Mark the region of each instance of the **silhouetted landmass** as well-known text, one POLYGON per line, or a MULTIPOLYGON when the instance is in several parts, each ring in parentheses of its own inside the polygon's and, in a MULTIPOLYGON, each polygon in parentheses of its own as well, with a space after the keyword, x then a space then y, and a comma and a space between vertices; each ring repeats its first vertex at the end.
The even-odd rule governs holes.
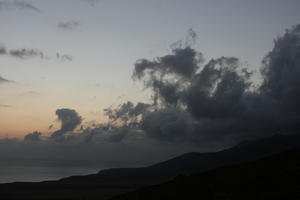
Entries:
MULTIPOLYGON (((190 179, 188 175, 222 167, 255 160, 272 154, 289 150, 300 146, 300 135, 285 136, 281 135, 272 136, 274 137, 253 141, 245 141, 234 147, 223 151, 206 153, 188 153, 178 157, 148 167, 138 168, 129 168, 111 169, 103 170, 96 174, 81 176, 74 176, 56 181, 48 181, 36 183, 13 183, 0 185, 0 199, 91 199, 107 199, 113 196, 131 191, 143 187, 171 180, 181 173, 185 175, 178 177, 174 181, 190 179)), ((251 173, 255 174, 257 169, 253 168, 251 173)), ((201 182, 199 188, 206 184, 201 182)), ((279 168, 283 163, 278 163, 279 168)), ((204 197, 207 193, 203 192, 204 197)), ((165 194, 168 195, 167 189, 165 194)), ((143 195, 145 190, 142 190, 143 195)))
POLYGON ((187 200, 192 199, 203 199, 207 200, 218 199, 222 200, 224 199, 237 200, 270 199, 274 200, 279 199, 300 199, 300 148, 299 148, 267 157, 266 157, 257 161, 253 161, 249 163, 225 167, 197 174, 187 176, 185 175, 179 175, 174 180, 158 185, 148 187, 126 194, 121 195, 111 199, 114 200, 146 200, 169 199, 175 200, 179 199, 183 199, 187 200))
POLYGON ((148 167, 140 168, 122 168, 102 170, 97 175, 83 176, 75 176, 60 180, 66 182, 85 182, 86 180, 91 181, 108 183, 112 184, 116 183, 135 184, 141 185, 142 184, 150 184, 157 183, 162 181, 169 180, 179 174, 191 174, 225 166, 258 159, 271 154, 288 150, 300 146, 300 135, 287 136, 279 135, 274 135, 273 137, 252 141, 245 141, 232 148, 217 152, 203 153, 188 153, 160 163, 148 167))

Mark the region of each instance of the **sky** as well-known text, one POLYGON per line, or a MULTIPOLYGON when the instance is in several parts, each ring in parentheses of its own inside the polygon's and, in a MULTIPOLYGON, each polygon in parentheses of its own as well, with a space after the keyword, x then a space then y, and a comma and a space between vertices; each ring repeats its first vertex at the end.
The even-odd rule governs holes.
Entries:
POLYGON ((300 2, 296 0, 283 1, 279 0, 242 1, 234 0, 225 1, 209 0, 190 0, 186 1, 172 0, 130 0, 126 1, 106 0, 45 0, 9 1, 0 1, 0 47, 4 47, 8 51, 16 49, 33 49, 44 54, 42 59, 39 55, 23 57, 4 55, 0 55, 0 77, 10 81, 0 85, 1 94, 0 101, 0 137, 22 137, 28 133, 37 130, 47 132, 49 125, 53 124, 59 126, 56 119, 55 110, 61 108, 73 108, 87 121, 97 120, 101 122, 107 120, 103 113, 103 109, 111 106, 115 106, 127 100, 134 102, 151 102, 149 91, 143 89, 143 84, 133 81, 131 77, 135 63, 138 59, 145 58, 150 59, 166 54, 170 51, 170 45, 177 41, 185 38, 188 30, 192 28, 197 34, 197 41, 194 47, 203 53, 206 60, 216 57, 225 56, 236 56, 248 65, 249 69, 258 70, 261 65, 262 58, 272 47, 274 39, 288 28, 300 22, 300 16, 298 10, 300 2))
POLYGON ((188 152, 200 152, 215 151, 230 147, 246 140, 267 137, 276 134, 299 134, 300 112, 300 16, 299 12, 300 0, 254 0, 250 1, 232 0, 221 1, 213 0, 129 0, 125 1, 107 0, 0 0, 0 116, 0 160, 20 166, 48 163, 51 168, 76 165, 86 167, 102 168, 143 166, 155 163, 188 152))

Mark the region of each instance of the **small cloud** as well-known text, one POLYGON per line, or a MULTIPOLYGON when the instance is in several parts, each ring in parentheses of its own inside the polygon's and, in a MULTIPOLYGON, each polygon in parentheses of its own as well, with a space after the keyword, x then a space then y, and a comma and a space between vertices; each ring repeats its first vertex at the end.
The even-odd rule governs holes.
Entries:
POLYGON ((28 10, 36 12, 41 12, 41 10, 32 4, 27 2, 18 0, 13 0, 15 1, 0 1, 0 10, 28 10))
POLYGON ((52 123, 48 128, 48 130, 51 130, 52 129, 54 125, 52 123))
POLYGON ((73 59, 73 57, 67 54, 64 54, 56 53, 56 59, 62 61, 62 62, 67 61, 72 61, 73 59))
POLYGON ((9 56, 20 59, 24 59, 37 58, 45 60, 51 60, 56 59, 60 61, 72 61, 73 59, 74 58, 70 55, 57 52, 56 55, 49 55, 40 50, 31 48, 22 48, 8 49, 2 44, 0 44, 0 55, 4 55, 9 56))
POLYGON ((10 55, 17 58, 24 59, 35 57, 37 57, 43 59, 45 58, 45 56, 43 52, 38 50, 32 49, 27 49, 24 48, 20 49, 14 49, 9 51, 9 55, 10 55))
POLYGON ((0 103, 0 107, 3 108, 8 108, 13 107, 11 105, 1 104, 0 103))
POLYGON ((0 85, 2 83, 6 83, 13 82, 13 81, 6 79, 0 76, 0 85))
POLYGON ((72 109, 65 108, 61 109, 57 109, 56 112, 58 119, 61 123, 61 128, 53 133, 50 138, 62 140, 64 139, 64 135, 68 132, 72 132, 73 131, 80 125, 82 121, 82 117, 74 110, 72 109))
POLYGON ((24 141, 27 141, 36 142, 41 140, 41 138, 40 138, 42 134, 41 132, 36 131, 31 133, 30 133, 25 136, 24 137, 24 141))
POLYGON ((5 55, 7 52, 5 47, 1 47, 0 45, 0 55, 5 55))
POLYGON ((94 5, 99 1, 97 0, 82 0, 82 1, 87 3, 92 7, 96 6, 94 5))
POLYGON ((41 93, 34 91, 29 91, 25 92, 16 94, 16 96, 20 96, 24 97, 28 96, 29 97, 38 97, 42 95, 41 93))
POLYGON ((80 24, 80 23, 76 21, 67 21, 69 22, 60 23, 56 26, 59 26, 57 27, 64 30, 68 30, 76 28, 81 25, 80 24))

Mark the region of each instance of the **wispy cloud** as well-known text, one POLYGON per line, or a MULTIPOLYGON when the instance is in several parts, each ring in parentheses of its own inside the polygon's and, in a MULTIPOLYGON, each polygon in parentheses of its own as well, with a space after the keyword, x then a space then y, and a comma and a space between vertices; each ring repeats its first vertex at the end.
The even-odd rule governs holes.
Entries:
POLYGON ((24 92, 16 94, 16 96, 23 97, 37 97, 42 96, 42 94, 36 91, 27 91, 25 92, 24 92))
POLYGON ((8 108, 13 107, 11 105, 1 104, 0 103, 0 108, 8 108))
POLYGON ((49 55, 40 50, 36 49, 26 48, 20 48, 12 49, 8 50, 4 46, 0 47, 0 55, 7 55, 15 58, 22 59, 26 59, 35 58, 44 59, 48 60, 55 59, 62 62, 68 61, 72 61, 73 59, 74 58, 70 55, 57 52, 54 56, 49 55))
POLYGON ((71 55, 65 54, 56 53, 56 59, 63 62, 66 61, 72 61, 73 59, 73 57, 71 55))
POLYGON ((0 1, 0 10, 13 10, 11 9, 18 10, 28 10, 36 12, 41 12, 41 10, 34 5, 25 1, 17 0, 13 0, 15 1, 0 1))
POLYGON ((0 76, 0 84, 5 83, 13 82, 13 81, 6 79, 0 76))
POLYGON ((79 22, 75 21, 68 21, 66 22, 60 23, 56 26, 59 28, 64 30, 68 30, 76 28, 80 26, 81 24, 79 22))
POLYGON ((20 49, 14 49, 9 51, 9 54, 14 57, 21 58, 19 59, 24 59, 28 58, 37 57, 43 59, 45 58, 44 53, 41 51, 33 49, 27 49, 24 48, 20 49))
POLYGON ((95 5, 98 1, 99 0, 82 0, 82 1, 87 3, 91 6, 94 7, 95 5))
POLYGON ((0 47, 0 55, 1 55, 8 53, 6 52, 6 48, 4 47, 0 47))

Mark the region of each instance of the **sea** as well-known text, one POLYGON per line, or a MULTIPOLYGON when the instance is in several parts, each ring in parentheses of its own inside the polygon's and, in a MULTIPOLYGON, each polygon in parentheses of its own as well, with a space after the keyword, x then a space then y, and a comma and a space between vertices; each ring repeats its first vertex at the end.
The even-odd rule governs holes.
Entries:
POLYGON ((96 166, 90 166, 78 165, 73 163, 63 164, 59 164, 59 165, 55 162, 48 161, 42 162, 27 162, 11 161, 7 161, 0 160, 0 183, 23 182, 36 182, 48 180, 57 180, 62 178, 71 176, 76 175, 84 175, 98 173, 104 167, 96 166))

